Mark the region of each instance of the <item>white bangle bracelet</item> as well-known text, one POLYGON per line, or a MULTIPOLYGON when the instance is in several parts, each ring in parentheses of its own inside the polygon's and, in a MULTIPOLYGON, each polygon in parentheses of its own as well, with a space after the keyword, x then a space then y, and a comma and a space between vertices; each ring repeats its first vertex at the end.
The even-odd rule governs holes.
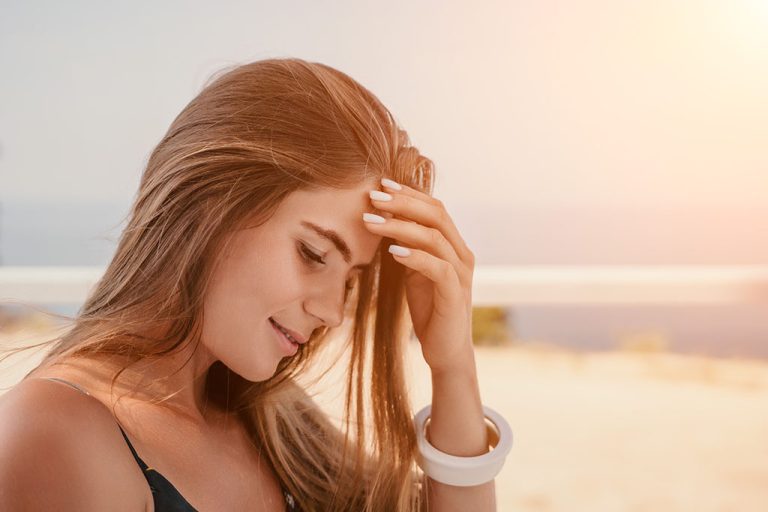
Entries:
POLYGON ((471 486, 483 484, 494 479, 503 467, 506 457, 512 446, 513 437, 511 428, 507 422, 499 413, 483 404, 483 409, 487 426, 491 451, 478 456, 462 457, 448 454, 438 450, 427 441, 426 436, 427 421, 431 413, 431 405, 427 405, 416 414, 414 418, 419 449, 421 457, 417 462, 427 476, 439 482, 456 486, 471 486), (495 445, 491 440, 498 439, 495 445), (488 425, 489 421, 494 426, 488 425))

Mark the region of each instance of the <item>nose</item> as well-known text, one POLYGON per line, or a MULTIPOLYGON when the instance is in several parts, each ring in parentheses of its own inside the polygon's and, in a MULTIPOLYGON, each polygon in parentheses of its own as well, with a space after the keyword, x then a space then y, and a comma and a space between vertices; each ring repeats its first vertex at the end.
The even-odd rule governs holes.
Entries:
POLYGON ((338 327, 343 322, 346 299, 346 284, 342 282, 340 291, 337 283, 331 283, 333 286, 322 286, 317 288, 315 293, 307 302, 305 307, 308 312, 321 319, 325 325, 331 328, 338 327))

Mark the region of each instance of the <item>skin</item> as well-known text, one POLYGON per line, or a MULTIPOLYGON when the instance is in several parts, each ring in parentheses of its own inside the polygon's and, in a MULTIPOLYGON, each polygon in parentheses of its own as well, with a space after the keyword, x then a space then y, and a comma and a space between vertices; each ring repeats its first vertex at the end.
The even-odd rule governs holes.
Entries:
MULTIPOLYGON (((297 191, 285 199, 274 216, 262 226, 234 233, 218 266, 213 269, 212 285, 205 299, 203 332, 200 346, 151 364, 137 365, 127 373, 135 399, 133 406, 119 409, 118 417, 145 416, 133 430, 164 431, 164 445, 151 446, 150 453, 169 449, 167 461, 157 467, 170 467, 183 454, 207 454, 206 458, 188 463, 172 480, 202 510, 221 508, 221 494, 227 495, 233 509, 270 495, 270 503, 279 504, 280 497, 274 474, 259 465, 259 460, 243 462, 243 451, 231 449, 241 441, 246 448, 243 433, 232 416, 206 408, 203 391, 205 374, 217 359, 248 380, 260 381, 271 377, 285 352, 269 321, 270 316, 307 338, 316 327, 337 326, 343 321, 345 284, 356 273, 355 266, 370 264, 383 235, 412 250, 409 256, 393 256, 406 267, 406 294, 416 335, 421 345, 423 355, 432 372, 432 413, 427 438, 435 448, 457 456, 474 456, 488 452, 488 438, 484 424, 471 335, 471 291, 474 257, 440 201, 410 187, 386 191, 394 196, 388 201, 373 200, 368 193, 381 187, 377 179, 346 190, 297 191), (303 219, 337 231, 350 247, 351 259, 346 262, 331 242, 300 225, 303 219), (154 416, 144 398, 169 392, 178 391, 163 407, 173 412, 171 417, 154 416), (321 264, 305 260, 298 245, 302 242, 325 261, 321 264), (227 478, 201 474, 198 468, 204 466, 226 468, 227 478), (241 486, 259 472, 265 473, 266 488, 241 486), (376 213, 387 219, 384 224, 362 222, 363 212, 376 213), (189 363, 169 378, 158 378, 181 366, 191 356, 189 363), (211 464, 228 447, 232 456, 211 464), (241 483, 232 478, 235 464, 243 476, 241 483), (184 446, 168 447, 182 438, 184 446)), ((494 482, 468 487, 454 487, 429 479, 430 511, 495 510, 494 482)), ((75 381, 93 383, 92 394, 109 399, 108 378, 93 379, 94 366, 90 366, 91 379, 77 379, 77 373, 46 373, 75 381)))
MULTIPOLYGON (((139 402, 174 391, 178 393, 163 406, 188 421, 210 428, 230 420, 227 415, 206 407, 204 391, 206 373, 214 362, 220 360, 236 373, 253 382, 267 380, 273 375, 279 362, 286 354, 269 321, 270 316, 307 339, 315 329, 325 326, 337 327, 343 320, 345 286, 362 270, 354 267, 370 264, 382 237, 369 231, 361 220, 364 211, 388 217, 393 216, 370 205, 369 191, 378 188, 378 180, 369 180, 349 189, 298 190, 288 195, 271 218, 260 226, 233 232, 213 271, 211 285, 204 301, 204 317, 202 337, 196 351, 190 344, 182 351, 158 361, 137 363, 122 375, 116 388, 139 402), (302 225, 303 220, 337 232, 349 247, 351 258, 348 264, 331 241, 302 225), (321 257, 325 264, 305 259, 309 251, 321 257), (181 366, 189 359, 188 363, 172 377, 164 377, 181 366)), ((69 372, 88 369, 90 380, 95 377, 93 365, 86 361, 72 361, 69 372)), ((105 387, 93 391, 109 394, 105 387)), ((104 369, 102 378, 111 370, 104 369)))
MULTIPOLYGON (((37 426, 52 421, 52 431, 62 427, 57 441, 71 447, 77 453, 92 453, 93 459, 79 461, 83 469, 101 461, 120 461, 120 465, 96 466, 87 473, 110 475, 106 482, 94 482, 93 500, 116 508, 115 493, 126 494, 119 503, 126 510, 135 510, 139 498, 143 509, 151 509, 152 497, 143 476, 131 456, 110 411, 99 403, 112 404, 115 396, 126 394, 115 406, 114 414, 147 464, 158 469, 198 510, 245 510, 258 503, 261 510, 284 510, 285 505, 275 473, 257 451, 235 416, 206 406, 204 392, 205 374, 217 359, 248 380, 259 381, 272 377, 280 360, 288 356, 271 326, 270 316, 308 339, 313 330, 323 326, 337 327, 343 320, 346 283, 360 271, 356 266, 370 264, 382 237, 366 229, 361 215, 368 212, 390 215, 371 206, 368 191, 378 188, 378 180, 365 182, 349 189, 299 190, 287 196, 266 224, 232 233, 213 270, 211 286, 204 300, 204 326, 199 346, 193 351, 190 343, 183 351, 150 363, 142 361, 123 372, 112 393, 109 387, 114 368, 89 360, 71 360, 64 366, 40 368, 0 399, 0 409, 8 417, 26 418, 37 426), (350 261, 346 261, 332 242, 300 224, 304 220, 336 231, 349 247, 350 261), (84 386, 95 400, 39 377, 58 377, 84 386), (177 393, 161 406, 150 404, 147 400, 173 392, 177 393), (305 259, 300 242, 325 263, 305 259), (60 421, 64 409, 76 420, 68 426, 60 421), (78 425, 77 418, 89 418, 78 425)), ((81 486, 69 485, 59 495, 22 493, 31 496, 83 504, 81 486)), ((32 468, 29 489, 41 486, 39 472, 32 468)), ((23 488, 23 470, 16 470, 14 478, 23 488)), ((21 444, 14 429, 7 434, 21 444)), ((27 460, 37 460, 25 446, 27 460)), ((22 506, 35 509, 29 501, 22 506)))
POLYGON ((370 264, 382 237, 367 230, 361 221, 363 212, 372 211, 367 192, 376 187, 376 181, 368 181, 350 190, 326 189, 318 191, 296 191, 283 201, 277 212, 264 226, 235 233, 225 265, 214 272, 213 285, 206 298, 203 343, 208 355, 200 357, 204 364, 218 358, 236 373, 251 381, 264 381, 272 376, 280 359, 286 356, 277 340, 269 321, 270 316, 307 340, 313 331, 324 326, 337 327, 343 322, 346 284, 363 270, 354 267, 370 264), (308 221, 327 229, 335 230, 347 244, 351 252, 348 264, 332 242, 310 229, 301 225, 301 221, 308 221), (323 259, 324 263, 314 262, 306 253, 313 253, 323 259))

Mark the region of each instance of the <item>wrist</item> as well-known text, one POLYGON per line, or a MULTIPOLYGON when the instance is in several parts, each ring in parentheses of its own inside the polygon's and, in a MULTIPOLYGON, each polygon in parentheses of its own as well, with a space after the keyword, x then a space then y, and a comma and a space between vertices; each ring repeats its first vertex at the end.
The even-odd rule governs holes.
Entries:
POLYGON ((437 380, 448 379, 452 380, 463 376, 473 378, 477 378, 477 371, 475 357, 473 347, 470 345, 467 351, 451 361, 444 362, 439 365, 430 365, 430 368, 433 381, 437 380))

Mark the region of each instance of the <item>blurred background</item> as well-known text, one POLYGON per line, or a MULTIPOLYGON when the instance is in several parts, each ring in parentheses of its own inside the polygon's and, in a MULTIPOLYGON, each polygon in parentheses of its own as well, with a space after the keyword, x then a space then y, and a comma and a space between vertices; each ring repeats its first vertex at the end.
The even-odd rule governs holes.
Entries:
MULTIPOLYGON (((443 201, 476 257, 474 325, 483 401, 503 413, 515 431, 515 444, 496 483, 500 511, 768 511, 768 39, 768 0, 536 1, 499 2, 216 2, 0 2, 0 302, 0 343, 20 343, 57 321, 15 302, 33 303, 46 311, 73 315, 112 254, 148 156, 178 112, 197 94, 212 74, 226 66, 271 57, 298 57, 334 66, 364 84, 388 106, 419 149, 437 163, 435 195, 443 201)), ((414 356, 414 404, 429 402, 427 373, 414 356)), ((2 385, 11 385, 24 373, 17 367, 2 371, 2 385)))

